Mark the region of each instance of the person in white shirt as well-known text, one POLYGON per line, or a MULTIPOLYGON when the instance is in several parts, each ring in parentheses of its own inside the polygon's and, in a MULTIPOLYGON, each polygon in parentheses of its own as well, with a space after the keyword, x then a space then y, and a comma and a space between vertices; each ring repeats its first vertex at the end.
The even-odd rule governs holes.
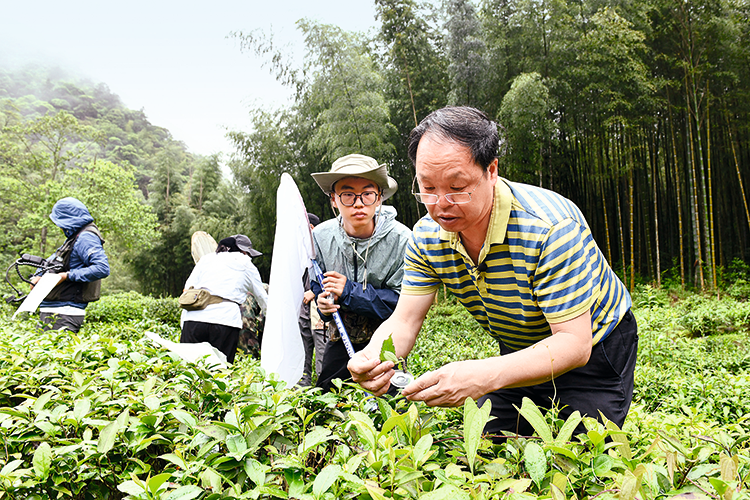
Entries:
POLYGON ((235 357, 242 321, 240 306, 245 300, 248 292, 253 294, 265 314, 268 298, 257 268, 253 265, 251 257, 263 255, 252 248, 252 243, 246 235, 238 234, 221 240, 215 254, 207 254, 199 260, 185 284, 184 288, 202 288, 207 290, 213 295, 223 298, 222 302, 210 304, 203 310, 182 310, 180 343, 193 343, 208 342, 226 355, 228 362, 232 363, 235 357))

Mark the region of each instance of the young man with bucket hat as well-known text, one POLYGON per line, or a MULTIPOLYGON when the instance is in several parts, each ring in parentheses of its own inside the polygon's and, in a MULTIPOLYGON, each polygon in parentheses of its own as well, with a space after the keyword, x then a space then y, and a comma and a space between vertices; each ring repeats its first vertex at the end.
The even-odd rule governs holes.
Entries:
POLYGON ((356 352, 366 346, 377 327, 391 315, 398 300, 403 275, 404 255, 411 232, 407 227, 396 221, 396 209, 382 204, 397 191, 397 182, 388 175, 386 166, 367 156, 359 154, 351 154, 335 160, 330 171, 312 174, 315 181, 330 198, 331 206, 340 213, 336 218, 321 223, 312 231, 317 260, 324 274, 323 283, 313 279, 311 284, 322 319, 328 323, 328 342, 324 353, 321 372, 318 377, 317 386, 329 391, 333 380, 351 378, 347 366, 349 358, 337 327, 331 315, 338 311, 356 352))

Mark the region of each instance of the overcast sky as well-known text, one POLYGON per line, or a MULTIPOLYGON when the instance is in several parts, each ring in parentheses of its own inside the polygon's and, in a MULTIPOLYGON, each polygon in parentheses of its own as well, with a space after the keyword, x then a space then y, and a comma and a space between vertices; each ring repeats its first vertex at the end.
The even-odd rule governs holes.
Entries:
POLYGON ((253 107, 275 108, 287 102, 291 92, 278 83, 252 54, 241 52, 237 41, 227 37, 230 32, 260 30, 273 34, 276 41, 287 45, 299 61, 304 52, 301 36, 294 26, 298 19, 307 18, 334 25, 350 31, 367 31, 376 26, 373 0, 234 0, 190 1, 132 0, 124 3, 87 0, 50 1, 0 0, 0 64, 38 63, 57 66, 70 73, 105 83, 130 109, 143 109, 152 124, 167 128, 176 139, 183 141, 191 152, 204 155, 232 150, 224 135, 227 129, 249 130, 248 110, 253 107))

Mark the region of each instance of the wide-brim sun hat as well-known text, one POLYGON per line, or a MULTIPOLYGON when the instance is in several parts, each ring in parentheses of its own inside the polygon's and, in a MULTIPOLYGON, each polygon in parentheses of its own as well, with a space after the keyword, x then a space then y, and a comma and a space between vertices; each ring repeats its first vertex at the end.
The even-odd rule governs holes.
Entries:
POLYGON ((389 176, 387 172, 387 168, 385 164, 379 164, 375 159, 361 154, 351 154, 340 158, 334 162, 330 171, 326 172, 313 173, 312 176, 321 189, 327 194, 332 193, 334 184, 339 180, 348 177, 359 177, 374 181, 382 191, 382 200, 386 200, 396 192, 398 187, 396 180, 389 176))

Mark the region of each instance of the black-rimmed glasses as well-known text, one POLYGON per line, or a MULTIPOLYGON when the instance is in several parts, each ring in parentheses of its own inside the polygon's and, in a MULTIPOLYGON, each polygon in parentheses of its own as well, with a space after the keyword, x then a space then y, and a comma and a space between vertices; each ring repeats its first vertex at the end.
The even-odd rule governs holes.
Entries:
POLYGON ((380 195, 378 192, 372 191, 366 191, 360 194, 356 194, 352 192, 348 192, 336 193, 343 206, 350 207, 355 205, 358 198, 359 198, 364 206, 370 206, 376 203, 380 195))
MULTIPOLYGON (((484 173, 471 192, 463 192, 447 193, 442 195, 450 204, 466 204, 471 201, 473 192, 478 188, 484 178, 484 173)), ((417 192, 413 191, 416 183, 416 178, 415 176, 412 186, 412 193, 419 202, 425 205, 433 205, 437 204, 441 195, 417 192)))

